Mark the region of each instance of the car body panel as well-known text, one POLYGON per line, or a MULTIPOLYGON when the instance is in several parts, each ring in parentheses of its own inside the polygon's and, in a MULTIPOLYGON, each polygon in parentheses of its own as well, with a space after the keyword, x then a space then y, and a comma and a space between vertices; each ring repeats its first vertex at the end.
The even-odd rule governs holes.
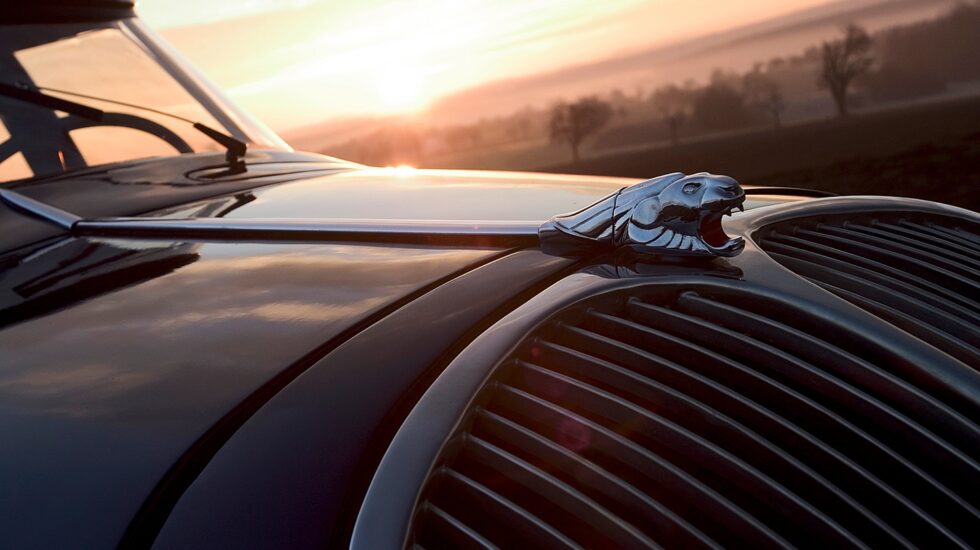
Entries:
MULTIPOLYGON (((140 241, 90 241, 77 253, 109 259, 96 265, 125 264, 131 267, 168 257, 173 263, 143 279, 128 282, 112 270, 102 277, 121 285, 76 302, 71 288, 62 306, 0 329, 0 434, 4 449, 0 456, 0 520, 6 546, 102 546, 115 544, 140 505, 167 471, 198 438, 259 388, 311 352, 445 278, 501 254, 499 250, 317 244, 208 243, 140 241), (126 249, 139 249, 142 255, 122 254, 126 249)), ((49 270, 64 262, 64 245, 27 259, 0 274, 4 287, 24 269, 39 275, 9 287, 27 290, 49 270)))
MULTIPOLYGON (((321 359, 266 403, 217 453, 183 493, 156 540, 155 548, 314 547, 340 545, 347 535, 358 501, 396 425, 456 350, 511 308, 573 268, 577 261, 551 256, 532 249, 513 253, 468 272, 421 297, 359 333, 321 359)), ((134 531, 154 531, 134 523, 134 531)), ((148 524, 163 518, 146 517, 148 524)))
MULTIPOLYGON (((624 187, 639 182, 633 179, 595 176, 575 176, 537 173, 448 170, 421 170, 401 168, 361 168, 268 186, 253 191, 254 200, 224 215, 228 219, 344 219, 391 220, 526 221, 539 224, 556 214, 580 210, 624 187)), ((167 210, 163 215, 170 217, 194 216, 196 204, 186 208, 167 210)), ((797 197, 747 200, 746 210, 776 201, 793 200, 797 197)))
MULTIPOLYGON (((357 165, 318 155, 269 150, 250 152, 248 158, 254 172, 262 174, 261 178, 244 178, 238 175, 197 180, 186 176, 193 172, 224 166, 223 155, 206 153, 128 162, 77 171, 57 177, 0 184, 0 188, 8 189, 83 217, 134 216, 203 199, 227 195, 274 183, 298 178, 297 170, 283 165, 301 165, 302 173, 327 173, 349 169, 357 165), (277 168, 272 174, 262 168, 271 164, 277 168)), ((24 222, 23 217, 4 204, 0 204, 0 250, 8 251, 58 236, 61 231, 56 227, 24 222)))
MULTIPOLYGON (((1 505, 9 541, 44 545, 73 542, 116 544, 135 515, 160 523, 171 506, 189 485, 195 498, 176 510, 181 514, 207 504, 240 481, 234 474, 264 466, 261 453, 235 453, 234 448, 262 448, 261 422, 232 439, 230 450, 216 455, 222 462, 256 456, 225 471, 205 468, 203 480, 217 485, 191 485, 181 461, 199 461, 188 471, 201 474, 210 454, 282 387, 290 388, 281 399, 310 389, 286 384, 330 348, 358 332, 366 319, 378 319, 434 285, 505 253, 504 249, 368 245, 328 243, 80 238, 6 205, 0 213, 0 226, 7 228, 0 264, 0 345, 4 359, 0 369, 0 435, 7 444, 1 469, 8 492, 1 505), (35 536, 42 523, 49 538, 35 536)), ((219 156, 199 154, 126 163, 33 182, 14 182, 3 187, 85 218, 113 216, 250 219, 493 220, 538 223, 556 214, 580 209, 635 181, 623 178, 364 167, 316 155, 277 151, 253 151, 245 173, 226 173, 219 156)), ((379 423, 432 358, 446 351, 434 338, 418 350, 411 377, 386 364, 395 380, 380 399, 358 424, 325 431, 319 421, 306 424, 308 447, 294 446, 296 460, 319 460, 349 433, 357 442, 331 472, 340 479, 357 464, 357 452, 368 449, 379 423)), ((475 296, 471 305, 452 301, 418 306, 461 315, 442 338, 455 342, 492 309, 567 265, 569 261, 530 250, 541 265, 508 270, 510 279, 489 285, 500 293, 486 293, 486 284, 445 290, 475 296)), ((283 496, 276 487, 255 483, 246 489, 225 517, 243 519, 257 502, 283 496)), ((339 510, 350 486, 334 482, 309 494, 312 514, 339 510)), ((291 532, 311 542, 330 539, 343 519, 303 531, 287 521, 269 533, 291 532)), ((750 199, 749 208, 803 197, 773 195, 750 199)), ((329 409, 348 418, 355 412, 329 409)), ((425 340, 422 324, 415 340, 425 340)), ((166 536, 189 532, 174 528, 166 536)))

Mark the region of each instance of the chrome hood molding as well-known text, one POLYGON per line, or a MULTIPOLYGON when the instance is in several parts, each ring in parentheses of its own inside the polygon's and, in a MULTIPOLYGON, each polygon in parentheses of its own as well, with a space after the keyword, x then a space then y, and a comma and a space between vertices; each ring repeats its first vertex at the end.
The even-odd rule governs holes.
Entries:
POLYGON ((642 255, 712 256, 734 256, 745 246, 741 238, 729 238, 722 229, 722 217, 742 208, 746 193, 733 178, 702 173, 688 175, 673 173, 623 188, 592 205, 572 214, 556 216, 539 226, 536 222, 449 220, 290 219, 163 218, 115 217, 86 219, 10 190, 0 190, 0 200, 18 210, 69 231, 76 236, 188 238, 381 242, 421 244, 504 246, 542 246, 545 251, 558 255, 576 256, 624 247, 642 255))

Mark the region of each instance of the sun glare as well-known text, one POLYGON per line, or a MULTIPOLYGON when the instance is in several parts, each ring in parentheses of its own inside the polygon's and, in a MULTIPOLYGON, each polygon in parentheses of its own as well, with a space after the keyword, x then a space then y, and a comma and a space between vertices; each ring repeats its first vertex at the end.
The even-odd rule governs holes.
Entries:
POLYGON ((420 70, 409 68, 392 68, 380 71, 375 77, 377 94, 386 109, 401 111, 410 111, 422 107, 426 99, 423 92, 424 84, 424 76, 420 70))
MULTIPOLYGON (((254 111, 274 127, 306 126, 316 119, 365 115, 416 114, 444 98, 495 80, 524 77, 603 59, 620 51, 625 52, 735 24, 733 13, 747 21, 826 2, 830 0, 746 0, 734 2, 711 0, 435 0, 344 2, 319 0, 140 0, 140 10, 152 26, 166 26, 164 34, 246 109, 254 111)), ((570 81, 568 90, 551 93, 552 88, 541 84, 539 96, 484 98, 477 105, 449 109, 479 116, 500 114, 521 107, 514 102, 549 102, 554 94, 576 95, 570 81)), ((595 76, 597 91, 603 90, 608 79, 601 71, 595 76)), ((614 84, 631 88, 634 77, 630 72, 629 80, 614 84)))
POLYGON ((398 176, 410 176, 414 174, 417 168, 407 164, 400 164, 396 166, 389 166, 384 169, 391 172, 398 176))

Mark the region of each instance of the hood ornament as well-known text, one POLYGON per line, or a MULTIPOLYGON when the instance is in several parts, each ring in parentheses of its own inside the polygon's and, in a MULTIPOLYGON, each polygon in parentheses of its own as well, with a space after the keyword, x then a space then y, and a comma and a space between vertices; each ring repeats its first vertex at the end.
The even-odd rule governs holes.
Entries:
POLYGON ((722 229, 722 217, 741 207, 746 194, 734 178, 702 172, 690 175, 675 173, 664 175, 627 187, 578 212, 556 216, 541 225, 538 231, 542 248, 563 255, 575 254, 601 247, 615 248, 626 247, 640 254, 708 257, 737 255, 745 246, 742 238, 729 238, 722 229))

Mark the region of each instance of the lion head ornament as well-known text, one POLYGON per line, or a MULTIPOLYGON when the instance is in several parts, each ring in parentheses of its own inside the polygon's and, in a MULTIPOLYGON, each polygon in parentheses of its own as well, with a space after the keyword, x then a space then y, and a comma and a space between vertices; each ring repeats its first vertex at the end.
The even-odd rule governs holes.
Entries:
POLYGON ((565 253, 602 246, 612 248, 627 247, 644 254, 692 256, 734 256, 744 248, 743 238, 729 238, 722 229, 722 217, 742 208, 746 193, 733 178, 703 173, 688 175, 678 173, 668 174, 625 188, 578 212, 554 217, 540 227, 539 234, 543 247, 565 253))

